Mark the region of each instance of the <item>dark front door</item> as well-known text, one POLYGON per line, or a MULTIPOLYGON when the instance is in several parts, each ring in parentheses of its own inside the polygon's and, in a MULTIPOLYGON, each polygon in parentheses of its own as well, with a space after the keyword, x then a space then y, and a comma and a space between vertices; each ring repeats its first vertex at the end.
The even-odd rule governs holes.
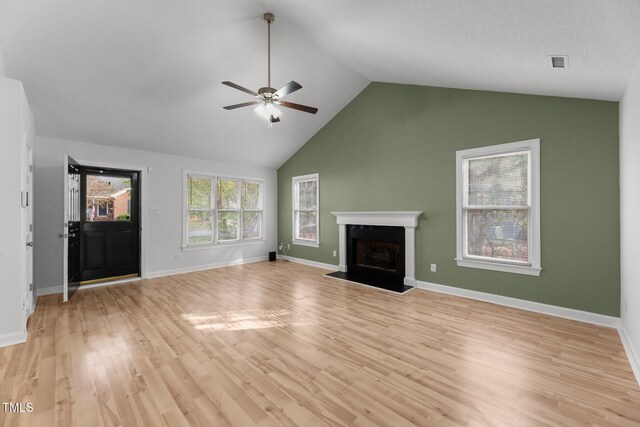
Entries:
POLYGON ((82 207, 81 239, 82 243, 81 257, 82 281, 87 281, 140 273, 139 179, 139 172, 132 171, 83 168, 81 173, 82 207))
POLYGON ((67 172, 68 188, 68 203, 67 210, 68 214, 67 231, 67 245, 68 297, 69 299, 78 288, 81 277, 81 192, 81 166, 72 158, 68 156, 68 168, 67 172))

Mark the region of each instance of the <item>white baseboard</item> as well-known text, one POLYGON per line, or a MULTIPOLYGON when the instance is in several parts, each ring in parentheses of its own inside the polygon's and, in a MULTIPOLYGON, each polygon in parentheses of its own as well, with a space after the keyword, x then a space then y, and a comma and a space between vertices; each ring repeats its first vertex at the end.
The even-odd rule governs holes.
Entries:
MULTIPOLYGON (((268 259, 268 257, 258 257, 256 258, 230 261, 203 265, 153 272, 147 274, 148 279, 186 273, 201 271, 223 267, 250 263, 264 261, 268 259)), ((78 290, 88 289, 97 287, 106 286, 128 283, 143 280, 140 278, 130 278, 127 279, 81 286, 78 290)), ((37 289, 37 296, 42 296, 63 293, 63 288, 61 284, 56 286, 53 286, 37 289)))
MULTIPOLYGON (((417 288, 492 303, 535 312, 558 317, 614 328, 618 328, 620 324, 620 319, 616 317, 556 306, 509 297, 481 292, 416 280, 415 285, 417 288)), ((320 268, 332 270, 338 270, 338 266, 289 256, 282 256, 282 258, 293 262, 320 268)))
POLYGON ((551 305, 498 295, 475 291, 443 285, 420 281, 417 281, 416 286, 421 289, 463 297, 496 304, 525 310, 558 317, 614 328, 618 328, 620 323, 618 317, 609 316, 605 315, 551 305))
POLYGON ((78 290, 82 290, 94 288, 114 285, 125 284, 132 282, 137 282, 143 279, 140 277, 133 277, 135 278, 130 278, 111 281, 91 284, 85 285, 81 285, 78 289, 78 290))
POLYGON ((44 296, 48 295, 59 294, 63 292, 63 286, 61 285, 57 285, 48 287, 41 288, 37 288, 36 291, 37 296, 44 296))
POLYGON ((331 270, 338 271, 338 266, 304 259, 288 256, 281 256, 281 258, 287 260, 291 262, 297 263, 314 267, 326 269, 331 270))
POLYGON ((23 332, 21 333, 6 334, 0 336, 0 348, 23 343, 27 341, 27 332, 23 332))
POLYGON ((637 353, 633 344, 630 340, 623 323, 621 322, 618 329, 620 337, 626 353, 635 376, 638 383, 640 386, 640 354, 637 353))
POLYGON ((253 258, 228 261, 203 265, 167 270, 147 273, 147 279, 174 275, 207 270, 231 266, 264 261, 268 260, 267 256, 253 258))
MULTIPOLYGON (((112 281, 92 284, 79 286, 78 290, 82 290, 94 288, 99 287, 115 285, 119 284, 123 284, 143 280, 139 277, 134 277, 136 278, 131 278, 112 281)), ((58 285, 54 286, 36 289, 38 298, 40 296, 59 294, 63 293, 63 285, 58 285)))

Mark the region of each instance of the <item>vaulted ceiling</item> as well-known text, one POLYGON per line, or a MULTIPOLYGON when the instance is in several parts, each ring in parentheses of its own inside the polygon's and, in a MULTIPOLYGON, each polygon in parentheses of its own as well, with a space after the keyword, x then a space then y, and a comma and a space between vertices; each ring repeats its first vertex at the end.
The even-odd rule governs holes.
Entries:
POLYGON ((372 81, 391 82, 613 100, 618 100, 640 55, 640 2, 633 0, 334 0, 312 1, 288 0, 268 1, 246 0, 90 0, 0 0, 0 37, 7 76, 22 80, 31 103, 35 106, 37 131, 40 135, 277 168, 372 81), (272 86, 279 87, 294 79, 304 87, 287 99, 320 108, 315 116, 291 110, 284 111, 282 122, 269 129, 250 108, 225 112, 221 106, 248 101, 250 96, 219 84, 226 79, 255 90, 266 85, 266 26, 261 16, 268 10, 277 16, 272 28, 272 86), (548 55, 570 55, 568 71, 551 70, 548 55))

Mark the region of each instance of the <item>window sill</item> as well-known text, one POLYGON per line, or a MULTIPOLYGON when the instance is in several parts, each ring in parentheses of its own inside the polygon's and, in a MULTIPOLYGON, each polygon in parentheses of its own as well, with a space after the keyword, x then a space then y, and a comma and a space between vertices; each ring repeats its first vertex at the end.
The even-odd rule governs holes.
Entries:
POLYGON ((302 246, 313 247, 317 248, 320 246, 319 242, 308 241, 298 240, 292 240, 292 244, 302 246))
POLYGON ((543 270, 539 267, 519 265, 473 260, 456 258, 457 265, 460 267, 465 267, 489 270, 536 276, 540 276, 541 270, 543 270))
POLYGON ((200 245, 182 246, 182 251, 184 252, 204 250, 219 249, 231 247, 238 247, 254 245, 265 244, 267 240, 263 239, 257 239, 255 240, 249 240, 241 242, 220 243, 204 244, 200 245))

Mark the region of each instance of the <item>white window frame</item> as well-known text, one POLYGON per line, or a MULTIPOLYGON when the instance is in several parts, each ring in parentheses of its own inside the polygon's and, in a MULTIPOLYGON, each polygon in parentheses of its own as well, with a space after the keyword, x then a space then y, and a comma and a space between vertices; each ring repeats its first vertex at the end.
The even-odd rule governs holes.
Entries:
POLYGON ((240 216, 239 223, 239 233, 240 237, 243 242, 257 241, 264 240, 264 181, 259 179, 251 178, 241 178, 239 188, 239 208, 238 215, 240 216), (242 208, 242 188, 244 182, 260 185, 260 192, 259 209, 246 209, 242 208), (246 238, 242 237, 244 228, 244 212, 259 212, 261 217, 260 232, 260 236, 251 238, 246 238))
POLYGON ((228 175, 229 174, 216 174, 187 170, 183 170, 183 242, 182 247, 183 251, 206 249, 229 246, 257 244, 266 242, 264 229, 265 219, 264 203, 265 199, 265 183, 264 179, 255 177, 228 175), (188 197, 189 193, 188 184, 189 177, 191 177, 211 180, 211 193, 212 241, 200 243, 189 243, 188 238, 188 224, 189 212, 188 197), (260 236, 253 238, 243 238, 243 212, 245 211, 242 207, 242 183, 246 181, 260 185, 260 209, 246 209, 246 211, 261 212, 260 236), (233 180, 238 182, 237 191, 238 209, 217 209, 217 183, 218 179, 233 180), (218 211, 228 211, 237 212, 238 216, 238 232, 237 239, 220 241, 218 238, 218 211))
POLYGON ((320 247, 320 209, 319 196, 320 190, 319 173, 305 175, 292 177, 292 243, 296 245, 315 247, 320 247), (297 209, 298 203, 298 192, 296 187, 300 182, 313 181, 314 179, 317 183, 316 202, 316 214, 317 222, 316 226, 317 234, 315 240, 295 238, 297 234, 296 225, 296 212, 301 209, 297 209))
POLYGON ((456 228, 457 232, 456 247, 456 261, 458 266, 537 276, 541 274, 540 225, 540 139, 530 139, 516 142, 456 151, 456 228), (477 158, 517 153, 520 152, 529 152, 528 183, 528 248, 529 262, 515 261, 468 255, 466 254, 467 228, 466 214, 468 208, 465 204, 465 192, 468 185, 468 161, 477 158))

